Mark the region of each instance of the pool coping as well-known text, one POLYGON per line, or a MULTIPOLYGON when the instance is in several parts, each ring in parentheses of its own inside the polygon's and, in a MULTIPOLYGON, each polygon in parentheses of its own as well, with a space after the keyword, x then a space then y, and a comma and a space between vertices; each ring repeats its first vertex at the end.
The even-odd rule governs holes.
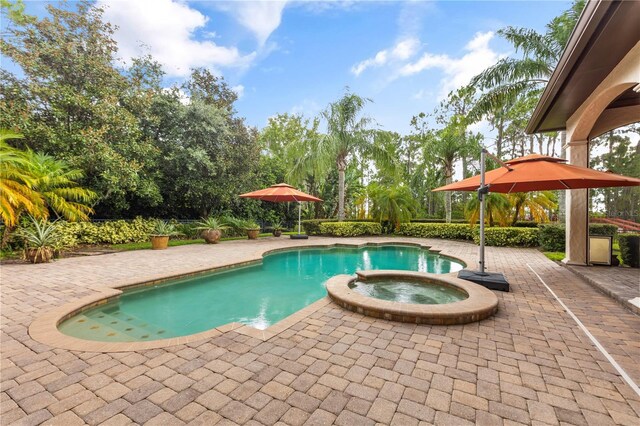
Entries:
POLYGON ((432 249, 428 244, 404 241, 385 240, 358 244, 343 242, 320 244, 294 245, 257 252, 258 257, 244 261, 225 264, 212 268, 207 268, 170 276, 160 276, 154 279, 108 287, 102 287, 95 289, 98 293, 66 303, 39 316, 30 325, 28 330, 30 337, 39 342, 55 348, 100 353, 123 352, 164 348, 210 339, 231 331, 265 341, 286 330, 308 316, 332 302, 330 298, 326 296, 304 307, 267 328, 262 330, 237 322, 228 323, 205 331, 185 336, 138 342, 104 342, 80 339, 64 334, 58 329, 58 325, 65 320, 77 314, 97 306, 111 302, 125 291, 160 284, 170 280, 191 277, 229 270, 229 269, 260 264, 266 256, 280 252, 302 249, 325 249, 345 247, 352 248, 361 248, 369 246, 402 246, 417 247, 443 256, 467 266, 468 262, 462 259, 442 253, 442 250, 432 249))
POLYGON ((498 309, 498 298, 493 292, 484 287, 477 284, 454 277, 449 274, 436 274, 413 271, 387 270, 370 270, 357 272, 357 277, 346 275, 338 275, 329 279, 326 284, 327 291, 330 299, 340 306, 348 310, 376 318, 416 324, 447 325, 465 324, 483 320, 495 314, 498 309), (377 278, 401 278, 427 282, 435 281, 439 284, 456 288, 466 293, 469 297, 460 301, 444 304, 420 304, 404 303, 384 300, 366 296, 351 289, 349 284, 359 279, 366 281, 377 278))

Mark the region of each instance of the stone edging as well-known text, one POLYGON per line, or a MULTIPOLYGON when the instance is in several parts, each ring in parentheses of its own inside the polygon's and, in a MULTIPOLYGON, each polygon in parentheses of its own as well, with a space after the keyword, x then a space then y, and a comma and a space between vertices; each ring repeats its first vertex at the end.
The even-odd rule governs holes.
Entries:
POLYGON ((167 276, 135 283, 130 283, 115 287, 105 287, 98 289, 99 293, 76 300, 51 310, 36 318, 29 327, 29 335, 38 342, 57 348, 80 351, 97 352, 123 352, 164 348, 212 338, 227 332, 232 331, 265 341, 284 331, 298 322, 331 302, 329 298, 325 297, 305 307, 264 330, 260 330, 240 323, 230 323, 202 332, 184 336, 141 342, 105 342, 80 339, 61 333, 57 328, 60 323, 69 318, 88 309, 107 303, 118 297, 126 290, 158 284, 169 280, 207 274, 244 266, 249 266, 261 263, 264 257, 275 253, 297 249, 332 248, 340 247, 359 248, 370 246, 398 245, 416 247, 439 254, 466 266, 467 262, 452 256, 441 254, 439 250, 433 250, 426 244, 390 240, 357 244, 342 243, 307 245, 295 245, 254 253, 259 257, 242 262, 233 263, 173 276, 167 276))
POLYGON ((625 308, 636 314, 640 314, 640 308, 629 301, 617 293, 612 291, 605 286, 601 283, 595 280, 584 274, 580 271, 578 267, 574 267, 566 264, 562 262, 559 262, 560 265, 565 267, 598 291, 608 296, 614 300, 625 308))
POLYGON ((402 303, 382 300, 365 296, 350 289, 349 284, 357 279, 347 275, 340 275, 333 277, 327 281, 326 286, 329 297, 340 306, 351 311, 377 318, 410 323, 441 325, 463 324, 482 320, 494 314, 498 308, 498 298, 493 292, 479 285, 450 276, 411 271, 377 270, 358 272, 359 278, 365 280, 379 278, 407 278, 427 282, 434 282, 457 288, 467 293, 469 297, 464 300, 448 304, 434 305, 402 303))

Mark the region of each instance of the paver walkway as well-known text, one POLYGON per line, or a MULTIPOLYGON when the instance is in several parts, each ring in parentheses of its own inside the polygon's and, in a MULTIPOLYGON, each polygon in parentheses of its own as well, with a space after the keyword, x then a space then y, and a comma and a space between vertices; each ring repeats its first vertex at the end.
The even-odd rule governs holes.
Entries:
POLYGON ((640 313, 640 269, 634 268, 598 266, 594 267, 582 266, 569 266, 570 270, 587 281, 601 291, 615 299, 624 306, 636 313, 640 313))
MULTIPOLYGON (((213 246, 183 246, 160 252, 140 251, 62 260, 48 265, 4 265, 1 270, 1 379, 0 408, 2 424, 197 424, 317 424, 364 425, 377 423, 458 425, 573 424, 579 425, 640 424, 640 399, 538 279, 537 272, 637 382, 640 376, 632 359, 640 360, 640 319, 533 249, 487 248, 488 269, 504 271, 512 284, 512 293, 499 293, 499 312, 492 319, 462 326, 420 326, 377 320, 352 313, 329 304, 266 342, 231 331, 212 339, 164 349, 108 354, 66 351, 41 344, 29 338, 27 328, 34 318, 52 308, 95 292, 98 287, 137 282, 252 258, 266 250, 287 245, 328 243, 336 240, 314 238, 304 243, 272 238, 255 242, 235 241, 213 246)), ((473 260, 478 249, 471 244, 427 239, 432 246, 452 255, 473 260)))

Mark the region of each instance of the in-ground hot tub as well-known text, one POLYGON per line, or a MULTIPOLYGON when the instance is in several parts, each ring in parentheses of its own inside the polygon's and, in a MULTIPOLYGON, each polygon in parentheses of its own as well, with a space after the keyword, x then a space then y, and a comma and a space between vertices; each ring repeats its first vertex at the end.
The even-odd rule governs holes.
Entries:
POLYGON ((498 308, 498 300, 495 294, 482 286, 453 277, 420 272, 393 270, 359 271, 356 278, 349 275, 338 275, 327 281, 326 288, 330 298, 343 308, 369 316, 396 321, 412 323, 442 325, 463 324, 482 320, 494 314, 498 308))

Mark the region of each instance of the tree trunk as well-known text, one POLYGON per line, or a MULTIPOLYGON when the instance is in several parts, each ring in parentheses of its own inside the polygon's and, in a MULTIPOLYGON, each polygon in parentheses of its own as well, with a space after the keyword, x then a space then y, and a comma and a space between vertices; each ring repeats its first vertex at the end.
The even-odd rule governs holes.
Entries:
MULTIPOLYGON (((462 155, 462 173, 463 173, 462 177, 463 179, 467 178, 468 172, 468 164, 467 157, 466 155, 462 155)), ((461 197, 463 205, 466 204, 468 197, 469 193, 465 191, 461 193, 461 197)))
POLYGON ((534 137, 535 136, 531 135, 529 137, 529 154, 533 154, 534 152, 534 137))
POLYGON ((345 177, 346 163, 344 159, 338 159, 338 183, 339 187, 338 202, 338 212, 337 216, 339 221, 343 221, 345 217, 345 210, 344 206, 345 202, 345 177))
MULTIPOLYGON (((452 191, 445 191, 445 207, 446 223, 451 223, 452 197, 452 191)), ((445 184, 447 185, 452 183, 452 172, 453 174, 452 166, 447 166, 445 172, 445 184)))
POLYGON ((503 132, 503 122, 502 118, 501 118, 498 124, 498 135, 496 141, 496 153, 498 158, 502 160, 502 154, 503 132))

